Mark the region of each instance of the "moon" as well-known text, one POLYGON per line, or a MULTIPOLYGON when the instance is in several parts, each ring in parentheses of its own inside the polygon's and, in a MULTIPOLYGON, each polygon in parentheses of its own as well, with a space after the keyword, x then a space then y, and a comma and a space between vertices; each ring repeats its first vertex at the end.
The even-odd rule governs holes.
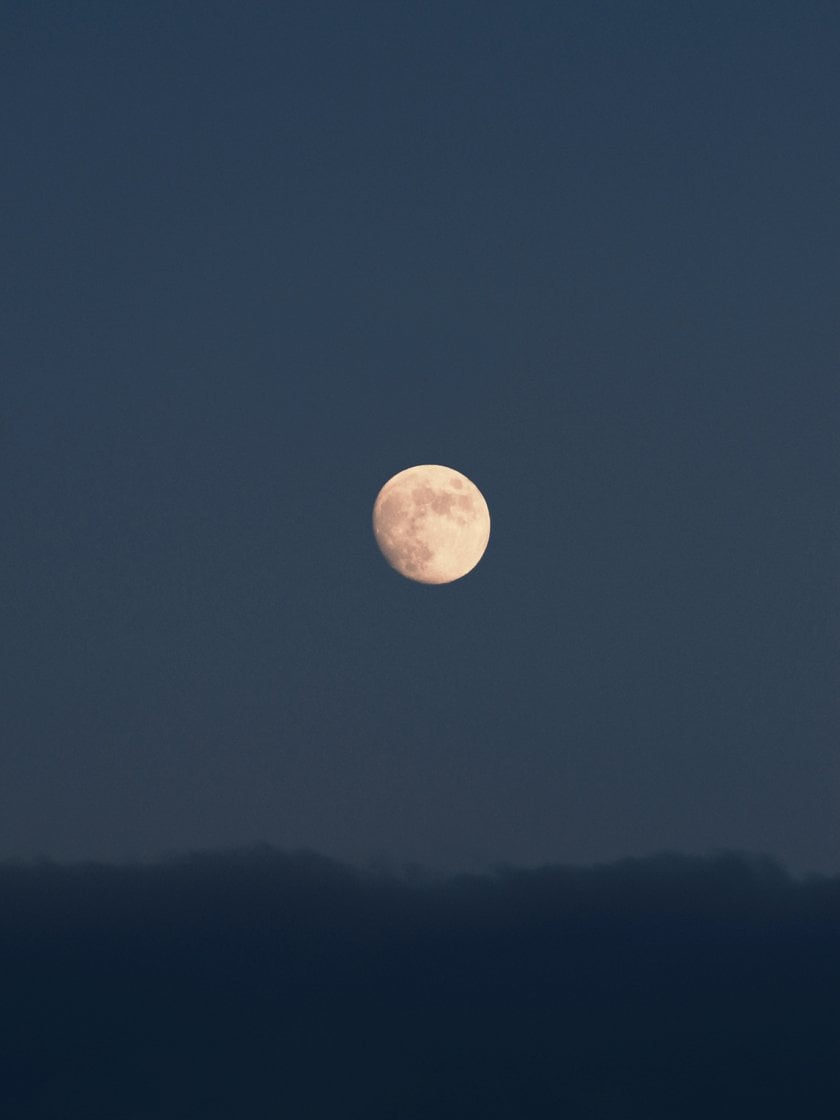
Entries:
POLYGON ((476 566, 486 550, 490 532, 490 516, 486 501, 474 483, 458 471, 441 465, 418 465, 396 473, 380 490, 373 507, 373 530, 378 545, 386 561, 399 573, 409 579, 426 584, 444 584, 460 579, 476 566))

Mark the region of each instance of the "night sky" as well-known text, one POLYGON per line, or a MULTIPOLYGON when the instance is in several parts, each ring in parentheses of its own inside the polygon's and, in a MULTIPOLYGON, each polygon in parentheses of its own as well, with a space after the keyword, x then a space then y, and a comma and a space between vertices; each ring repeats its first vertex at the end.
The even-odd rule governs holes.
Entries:
POLYGON ((796 872, 840 870, 837 593, 840 10, 833 2, 306 3, 4 3, 0 16, 2 125, 2 366, 0 392, 2 702, 0 706, 0 856, 120 861, 260 844, 313 850, 353 865, 478 870, 498 865, 582 864, 661 852, 765 851, 796 872), (418 462, 452 465, 482 488, 494 526, 485 559, 463 581, 431 588, 400 578, 379 556, 369 523, 374 497, 389 476, 418 462))
POLYGON ((835 1120, 840 1092, 840 727, 839 684, 840 8, 833 0, 325 2, 7 2, 0 6, 0 525, 0 1115, 35 1120, 835 1120), (488 501, 493 526, 485 558, 463 580, 432 587, 400 577, 378 553, 370 512, 384 482, 413 464, 443 464, 473 479, 488 501))

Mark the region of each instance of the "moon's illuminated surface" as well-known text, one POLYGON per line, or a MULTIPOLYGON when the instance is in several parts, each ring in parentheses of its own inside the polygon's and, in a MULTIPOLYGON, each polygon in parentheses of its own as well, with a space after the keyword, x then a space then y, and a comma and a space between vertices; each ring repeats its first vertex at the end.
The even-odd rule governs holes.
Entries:
POLYGON ((418 465, 399 472, 382 487, 375 501, 373 513, 373 529, 379 547, 389 564, 406 578, 428 584, 448 583, 463 577, 478 564, 487 546, 490 532, 490 515, 485 499, 475 484, 456 470, 440 465, 418 465))

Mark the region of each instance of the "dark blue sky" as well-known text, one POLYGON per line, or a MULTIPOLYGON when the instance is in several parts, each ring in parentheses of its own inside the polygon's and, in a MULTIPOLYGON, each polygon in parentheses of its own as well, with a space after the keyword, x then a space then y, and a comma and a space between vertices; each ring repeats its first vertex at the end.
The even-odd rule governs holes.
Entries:
POLYGON ((2 700, 0 704, 0 855, 113 858, 257 842, 310 846, 346 860, 414 860, 443 867, 599 860, 666 849, 741 848, 768 851, 801 870, 840 867, 837 588, 840 11, 834 3, 483 3, 5 4, 0 19, 3 124, 0 433, 2 700), (453 465, 482 487, 494 522, 489 550, 478 568, 459 584, 428 588, 401 579, 380 559, 369 527, 373 497, 390 474, 422 461, 453 465))

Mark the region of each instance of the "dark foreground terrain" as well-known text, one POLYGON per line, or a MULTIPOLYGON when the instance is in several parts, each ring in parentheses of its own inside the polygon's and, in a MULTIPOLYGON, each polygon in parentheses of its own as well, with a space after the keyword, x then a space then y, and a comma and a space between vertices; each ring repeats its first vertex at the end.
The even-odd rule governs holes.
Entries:
POLYGON ((584 869, 559 867, 448 879, 363 873, 311 854, 259 850, 176 859, 154 865, 0 865, 1 1060, 0 1114, 19 1120, 276 1120, 442 1120, 446 1118, 747 1118, 834 1119, 840 1108, 840 879, 794 881, 771 861, 728 854, 709 858, 667 856, 584 869))

